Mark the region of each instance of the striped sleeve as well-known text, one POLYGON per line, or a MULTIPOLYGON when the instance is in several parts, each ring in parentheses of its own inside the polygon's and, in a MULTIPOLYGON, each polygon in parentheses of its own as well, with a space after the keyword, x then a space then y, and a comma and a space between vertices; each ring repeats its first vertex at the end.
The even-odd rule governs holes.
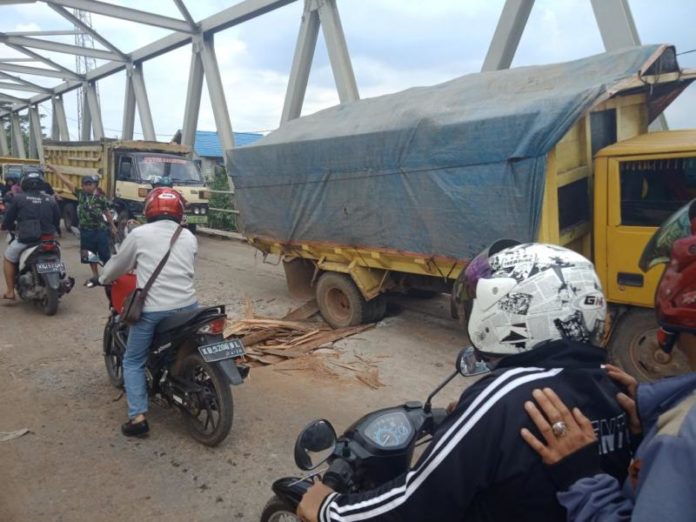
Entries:
POLYGON ((341 495, 334 494, 326 498, 319 510, 318 517, 319 522, 398 521, 404 522, 430 520, 436 520, 440 522, 459 521, 478 491, 486 488, 495 478, 494 466, 485 464, 493 461, 500 450, 490 436, 503 426, 505 419, 498 415, 487 415, 505 396, 518 387, 534 381, 552 377, 560 373, 562 369, 516 368, 508 371, 491 380, 482 390, 463 395, 458 407, 436 434, 432 442, 415 467, 407 473, 376 489, 367 492, 341 495))

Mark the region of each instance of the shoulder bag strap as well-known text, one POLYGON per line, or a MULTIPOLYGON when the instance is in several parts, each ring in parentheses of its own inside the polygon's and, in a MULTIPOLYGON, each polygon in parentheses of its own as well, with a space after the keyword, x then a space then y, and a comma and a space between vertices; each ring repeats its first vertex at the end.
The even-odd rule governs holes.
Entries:
POLYGON ((169 248, 167 252, 158 265, 148 280, 145 286, 142 291, 144 299, 166 263, 170 255, 172 248, 174 244, 177 240, 183 229, 183 226, 178 226, 177 230, 176 230, 171 239, 169 248))

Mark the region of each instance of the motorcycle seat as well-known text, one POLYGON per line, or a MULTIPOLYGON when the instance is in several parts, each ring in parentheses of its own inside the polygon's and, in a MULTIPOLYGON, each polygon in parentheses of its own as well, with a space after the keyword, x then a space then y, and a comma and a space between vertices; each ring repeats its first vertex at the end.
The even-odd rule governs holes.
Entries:
POLYGON ((193 323, 207 316, 218 315, 221 313, 221 308, 216 306, 214 307, 206 307, 184 312, 179 312, 161 321, 157 326, 155 332, 157 334, 163 334, 181 327, 190 323, 193 323))

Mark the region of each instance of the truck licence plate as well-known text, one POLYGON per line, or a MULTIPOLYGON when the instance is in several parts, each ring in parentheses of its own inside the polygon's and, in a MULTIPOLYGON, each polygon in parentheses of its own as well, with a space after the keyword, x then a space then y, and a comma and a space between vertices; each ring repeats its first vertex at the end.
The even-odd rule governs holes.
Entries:
POLYGON ((61 262, 40 262, 36 264, 37 272, 41 274, 46 273, 50 273, 57 272, 61 273, 65 271, 65 265, 61 262))
POLYGON ((186 222, 189 224, 206 224, 208 220, 207 216, 195 215, 188 215, 187 213, 186 218, 186 222))
POLYGON ((239 339, 230 339, 228 340, 198 347, 199 352, 206 362, 214 362, 239 357, 245 354, 245 350, 242 341, 239 339))

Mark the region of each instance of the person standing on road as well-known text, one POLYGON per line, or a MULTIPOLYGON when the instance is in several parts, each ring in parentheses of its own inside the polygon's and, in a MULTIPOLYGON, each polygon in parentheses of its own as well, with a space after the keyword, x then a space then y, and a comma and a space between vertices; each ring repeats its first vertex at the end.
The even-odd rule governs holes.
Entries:
MULTIPOLYGON (((129 328, 126 351, 123 361, 124 384, 127 396, 129 420, 120 427, 125 436, 143 436, 149 432, 149 426, 145 416, 148 410, 148 394, 145 371, 149 350, 157 324, 176 313, 197 308, 197 301, 194 288, 194 271, 197 252, 197 239, 188 229, 182 229, 178 238, 171 248, 170 256, 148 293, 140 320, 129 328)), ((91 280, 95 284, 109 284, 124 274, 135 270, 138 288, 143 288, 169 248, 173 236, 180 227, 184 212, 184 201, 179 193, 169 188, 159 188, 150 192, 144 203, 144 213, 147 223, 134 229, 122 243, 119 250, 104 267, 102 275, 91 280)))
POLYGON ((607 352, 592 344, 602 336, 607 306, 592 263, 575 252, 558 246, 499 241, 476 257, 457 280, 453 293, 467 320, 469 338, 477 352, 494 370, 465 390, 415 466, 405 474, 371 491, 340 495, 319 482, 310 488, 297 509, 302 521, 427 521, 450 522, 472 521, 565 522, 566 512, 556 499, 555 488, 546 468, 519 435, 521 428, 532 429, 532 422, 520 406, 536 387, 553 386, 567 399, 582 405, 594 421, 605 428, 604 436, 612 443, 601 449, 599 457, 603 471, 623 479, 630 456, 626 415, 613 398, 619 390, 601 368, 607 352))
POLYGON ((641 260, 641 267, 645 272, 654 265, 669 260, 656 291, 655 309, 660 331, 657 336, 662 350, 669 354, 675 346, 686 356, 691 372, 681 376, 662 379, 652 383, 640 383, 618 368, 607 365, 608 374, 623 384, 627 393, 618 394, 617 400, 630 415, 632 432, 642 438, 629 469, 629 477, 622 486, 616 478, 604 474, 597 463, 596 452, 599 443, 592 425, 581 411, 571 402, 562 400, 550 389, 535 392, 536 405, 530 401, 525 408, 542 434, 544 442, 527 431, 521 434, 549 468, 559 470, 564 481, 557 483, 559 501, 567 508, 569 521, 646 521, 693 522, 696 518, 696 497, 693 484, 696 473, 696 234, 696 200, 679 211, 665 223, 648 244, 641 260), (567 427, 567 435, 559 439, 548 436, 548 425, 555 422, 563 422, 567 427))
POLYGON ((99 180, 93 176, 82 176, 81 188, 77 188, 71 181, 54 166, 47 166, 78 199, 77 211, 80 235, 80 254, 82 263, 89 263, 93 277, 98 275, 98 264, 94 262, 89 262, 89 251, 96 253, 103 264, 107 263, 111 256, 111 250, 109 238, 109 233, 116 235, 117 231, 107 199, 97 186, 99 180))
POLYGON ((7 247, 4 254, 4 273, 6 285, 6 290, 2 297, 6 300, 15 300, 14 290, 17 267, 21 253, 30 246, 38 243, 43 235, 60 235, 60 214, 56 203, 53 197, 40 192, 44 182, 42 175, 36 170, 22 176, 20 184, 23 191, 15 194, 3 220, 2 229, 16 232, 16 237, 7 247))

